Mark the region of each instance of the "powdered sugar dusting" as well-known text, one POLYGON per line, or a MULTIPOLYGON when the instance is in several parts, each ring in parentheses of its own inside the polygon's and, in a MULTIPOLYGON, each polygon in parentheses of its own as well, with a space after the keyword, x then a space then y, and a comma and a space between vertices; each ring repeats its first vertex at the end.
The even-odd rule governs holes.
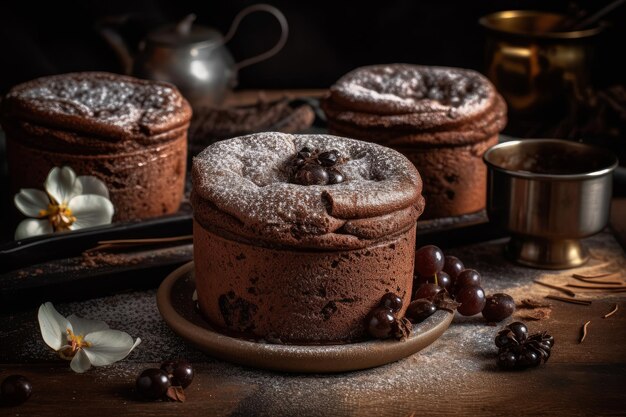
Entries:
POLYGON ((452 113, 459 112, 475 113, 483 109, 488 105, 494 94, 494 90, 490 82, 483 76, 475 71, 456 68, 423 66, 403 64, 391 64, 360 67, 341 77, 331 89, 332 97, 347 101, 352 104, 374 105, 377 113, 422 113, 448 111, 452 113))
MULTIPOLYGON (((398 415, 407 416, 423 407, 423 401, 438 398, 446 399, 436 406, 446 410, 446 404, 455 401, 456 395, 475 393, 477 382, 488 388, 489 384, 516 383, 517 375, 498 371, 495 362, 497 350, 493 340, 497 331, 514 319, 509 319, 495 327, 487 326, 481 316, 462 317, 457 314, 449 329, 429 347, 400 361, 376 368, 353 372, 314 375, 272 372, 241 366, 218 360, 195 349, 173 333, 161 319, 156 306, 154 290, 121 294, 85 301, 55 305, 63 315, 75 313, 88 318, 105 320, 114 328, 126 331, 134 337, 141 337, 143 341, 124 361, 88 372, 84 378, 94 378, 113 387, 132 386, 137 375, 147 367, 145 361, 157 364, 166 359, 184 358, 190 361, 197 371, 196 381, 186 389, 191 401, 198 401, 206 392, 202 384, 219 384, 224 387, 245 387, 245 391, 228 412, 232 415, 353 415, 357 405, 367 404, 369 413, 382 415, 391 411, 398 415)), ((446 250, 446 254, 458 256, 466 265, 481 272, 487 293, 505 292, 521 298, 537 297, 538 284, 529 289, 533 278, 543 272, 511 264, 502 257, 504 241, 494 241, 446 250)), ((0 316, 0 340, 11 342, 0 345, 0 354, 14 362, 51 362, 68 364, 55 356, 40 338, 35 309, 21 313, 4 314, 0 316)), ((601 233, 584 241, 594 255, 613 262, 612 268, 626 269, 624 252, 610 233, 601 233)), ((531 332, 551 329, 542 322, 528 322, 531 332)), ((547 367, 558 360, 558 348, 568 341, 557 340, 557 349, 547 367)), ((473 403, 477 413, 484 411, 482 402, 466 401, 469 408, 473 403)), ((581 308, 581 320, 588 315, 581 308)), ((116 395, 110 393, 103 388, 103 395, 116 395)), ((604 260, 594 259, 592 265, 604 260)), ((232 393, 226 388, 223 392, 232 393)))
POLYGON ((256 224, 263 229, 289 233, 296 224, 300 233, 317 234, 327 233, 343 224, 330 216, 329 203, 338 206, 340 201, 348 201, 355 206, 354 217, 366 210, 373 215, 384 214, 411 206, 420 196, 421 180, 414 166, 403 156, 394 150, 366 142, 326 135, 297 135, 269 132, 236 138, 216 143, 195 157, 193 171, 194 191, 223 211, 238 218, 245 224, 256 224), (339 184, 322 186, 305 186, 288 183, 288 163, 300 149, 306 146, 312 149, 330 150, 335 149, 348 160, 338 168, 345 175, 345 181, 339 184))
POLYGON ((108 125, 112 125, 129 132, 139 131, 142 127, 163 123, 183 108, 183 98, 174 87, 163 83, 141 80, 109 73, 85 72, 59 75, 41 78, 19 86, 14 89, 7 95, 7 99, 15 99, 25 103, 34 110, 51 115, 77 116, 108 125))

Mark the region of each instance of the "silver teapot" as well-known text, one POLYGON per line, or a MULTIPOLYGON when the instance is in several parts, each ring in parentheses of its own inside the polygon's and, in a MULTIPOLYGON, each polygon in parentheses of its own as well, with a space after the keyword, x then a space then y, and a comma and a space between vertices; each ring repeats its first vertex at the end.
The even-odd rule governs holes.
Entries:
POLYGON ((285 44, 288 36, 288 24, 284 14, 274 7, 266 4, 256 4, 241 10, 234 19, 225 37, 215 29, 194 24, 195 14, 190 14, 178 23, 164 26, 152 31, 140 42, 137 55, 133 57, 127 44, 111 22, 101 22, 97 28, 101 35, 116 52, 125 73, 137 77, 165 81, 176 85, 194 108, 219 106, 228 94, 237 84, 237 74, 240 69, 267 59, 279 52, 285 44), (263 53, 236 63, 225 45, 233 38, 243 18, 251 13, 260 11, 268 12, 277 19, 281 27, 281 36, 277 43, 270 49, 263 53))

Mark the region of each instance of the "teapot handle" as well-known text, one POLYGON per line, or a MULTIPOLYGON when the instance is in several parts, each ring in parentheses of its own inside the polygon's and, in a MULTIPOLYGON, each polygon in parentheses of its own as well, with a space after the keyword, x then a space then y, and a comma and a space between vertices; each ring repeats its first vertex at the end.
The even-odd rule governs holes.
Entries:
POLYGON ((281 27, 281 35, 277 43, 270 49, 260 54, 243 60, 235 64, 236 71, 245 67, 265 60, 278 53, 283 48, 286 43, 288 35, 288 24, 286 18, 282 12, 275 7, 267 4, 255 4, 243 9, 236 15, 230 28, 224 38, 224 44, 230 41, 235 34, 243 18, 254 12, 262 11, 272 14, 277 20, 281 27))
POLYGON ((117 56, 122 68, 123 73, 127 75, 131 74, 133 66, 133 58, 129 47, 116 28, 129 21, 130 15, 122 15, 120 16, 111 16, 102 18, 95 23, 95 29, 114 51, 117 56))

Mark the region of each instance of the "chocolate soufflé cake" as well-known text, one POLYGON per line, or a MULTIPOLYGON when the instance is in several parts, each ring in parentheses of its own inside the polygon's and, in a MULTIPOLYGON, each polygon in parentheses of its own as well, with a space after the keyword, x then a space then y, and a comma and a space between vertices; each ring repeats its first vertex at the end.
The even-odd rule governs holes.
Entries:
POLYGON ((424 207, 420 175, 410 161, 394 150, 368 142, 326 135, 296 135, 268 132, 239 137, 215 143, 194 158, 192 171, 193 187, 191 199, 194 212, 194 249, 195 277, 200 310, 210 322, 221 329, 275 343, 319 344, 351 342, 366 339, 365 316, 379 303, 385 292, 394 292, 403 298, 402 316, 410 301, 413 276, 416 222, 424 207), (294 183, 294 166, 304 162, 303 156, 318 154, 322 164, 329 163, 320 152, 334 153, 335 184, 328 184, 325 176, 313 186, 294 183))
POLYGON ((179 209, 184 190, 187 148, 187 131, 191 116, 191 107, 173 85, 102 72, 81 72, 40 78, 14 87, 2 102, 0 121, 6 133, 8 165, 12 191, 16 192, 21 188, 41 188, 49 171, 56 166, 69 166, 79 175, 90 175, 98 177, 107 185, 115 211, 114 221, 147 218, 175 212, 179 209))
POLYGON ((423 66, 404 64, 362 66, 343 76, 331 87, 329 96, 321 104, 327 116, 330 133, 374 142, 391 147, 403 153, 418 167, 423 178, 426 209, 422 218, 428 219, 455 216, 477 212, 485 208, 486 200, 486 168, 481 158, 483 153, 498 141, 498 134, 506 125, 506 104, 489 80, 475 71, 456 68, 423 66))

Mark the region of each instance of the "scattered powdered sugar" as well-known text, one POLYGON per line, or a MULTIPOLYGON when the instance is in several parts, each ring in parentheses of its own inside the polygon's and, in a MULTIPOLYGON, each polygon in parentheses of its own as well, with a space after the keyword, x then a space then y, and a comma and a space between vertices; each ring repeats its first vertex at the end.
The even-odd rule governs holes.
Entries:
MULTIPOLYGON (((475 392, 475 384, 480 383, 484 387, 505 382, 495 363, 497 349, 493 341, 496 331, 514 319, 508 319, 495 327, 486 325, 481 316, 463 317, 457 314, 449 329, 429 347, 400 361, 372 369, 334 374, 295 374, 272 372, 240 366, 215 359, 191 347, 172 332, 161 319, 156 306, 154 290, 121 294, 85 301, 56 305, 63 315, 74 313, 88 318, 105 320, 112 328, 124 330, 134 337, 141 337, 143 341, 127 359, 114 365, 90 371, 87 376, 112 386, 132 386, 132 381, 145 367, 142 362, 159 363, 166 359, 186 358, 200 370, 196 382, 186 389, 189 397, 206 393, 197 384, 218 383, 223 387, 237 387, 239 396, 230 415, 350 415, 356 404, 367 404, 370 414, 384 414, 396 403, 405 408, 414 403, 413 410, 393 409, 398 415, 409 415, 420 408, 420 401, 425 398, 446 398, 454 402, 457 394, 475 392)), ((539 285, 533 285, 531 295, 529 289, 533 279, 544 272, 514 265, 502 257, 505 240, 446 250, 446 254, 458 256, 468 267, 476 269, 482 274, 486 293, 506 292, 519 299, 538 295, 539 285)), ((15 362, 45 362, 60 361, 40 339, 35 310, 22 313, 0 315, 0 340, 12 342, 0 345, 0 356, 13 358, 15 362)), ((623 251, 609 233, 602 233, 584 241, 596 257, 590 267, 603 260, 613 261, 612 268, 626 268, 623 251)), ((540 323, 529 323, 531 332, 543 329, 544 325, 540 323)))
POLYGON ((354 104, 375 105, 378 113, 412 113, 450 111, 476 112, 488 105, 490 99, 494 94, 494 90, 490 82, 483 76, 475 71, 457 68, 424 66, 404 64, 392 64, 360 67, 341 77, 331 88, 332 95, 354 104))
POLYGON ((389 212, 404 208, 416 203, 421 187, 421 180, 415 168, 406 158, 396 151, 371 143, 327 135, 293 135, 274 132, 266 132, 222 141, 212 145, 194 159, 193 179, 195 192, 225 212, 236 217, 245 224, 259 224, 288 232, 296 222, 300 232, 316 234, 328 232, 330 224, 328 201, 349 201, 353 204, 364 206, 355 208, 354 212, 370 210, 375 213, 391 201, 398 202, 389 212), (290 183, 288 177, 288 164, 298 151, 306 146, 312 149, 328 150, 335 149, 348 161, 337 167, 346 179, 342 183, 325 186, 306 186, 290 183))
POLYGON ((113 125, 130 132, 139 130, 141 126, 149 126, 167 119, 183 107, 183 99, 176 89, 163 83, 136 79, 114 74, 94 72, 82 72, 45 77, 17 86, 7 95, 7 99, 25 102, 31 108, 49 115, 66 115, 83 117, 109 125, 113 125))

